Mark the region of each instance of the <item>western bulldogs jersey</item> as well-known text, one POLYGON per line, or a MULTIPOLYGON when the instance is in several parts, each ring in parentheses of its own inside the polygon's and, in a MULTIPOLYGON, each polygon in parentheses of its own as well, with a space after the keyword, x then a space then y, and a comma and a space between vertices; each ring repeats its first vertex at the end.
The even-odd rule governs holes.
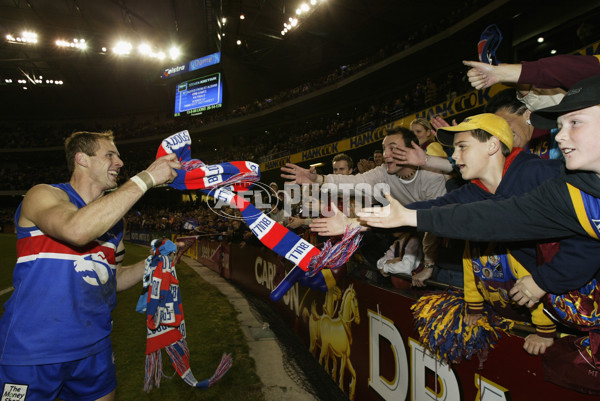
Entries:
MULTIPOLYGON (((22 204, 14 215, 17 229, 17 261, 13 274, 14 292, 4 306, 5 312, 0 321, 0 364, 11 365, 28 365, 64 362, 83 358, 93 355, 109 346, 112 325, 111 312, 116 304, 116 273, 115 253, 123 235, 123 222, 121 221, 99 238, 83 247, 76 247, 47 236, 37 227, 19 227, 18 223, 22 204)), ((69 183, 53 185, 67 193, 71 202, 80 208, 86 205, 69 183)))

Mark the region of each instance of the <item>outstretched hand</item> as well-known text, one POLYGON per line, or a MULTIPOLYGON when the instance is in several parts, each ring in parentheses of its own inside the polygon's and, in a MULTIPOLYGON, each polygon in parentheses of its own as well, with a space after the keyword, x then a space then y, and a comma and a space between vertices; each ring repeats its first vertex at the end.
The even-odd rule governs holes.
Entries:
POLYGON ((360 221, 374 227, 387 228, 406 226, 417 227, 417 220, 416 211, 405 208, 395 199, 389 194, 386 194, 385 197, 389 203, 387 206, 377 206, 363 209, 357 213, 360 221))
POLYGON ((286 174, 281 174, 281 177, 287 179, 287 183, 298 184, 308 184, 315 183, 318 175, 314 169, 308 170, 297 165, 290 163, 286 163, 285 167, 281 167, 281 171, 286 174))
POLYGON ((333 202, 329 205, 333 214, 329 217, 314 219, 309 226, 312 231, 317 233, 322 236, 344 235, 347 226, 354 228, 360 225, 357 219, 353 219, 346 216, 341 212, 339 210, 333 202))
POLYGON ((402 146, 395 147, 392 151, 392 157, 397 164, 401 165, 422 166, 425 164, 426 156, 425 152, 418 144, 413 141, 410 147, 402 146))
POLYGON ((469 81, 474 88, 477 89, 487 88, 499 82, 508 83, 517 83, 520 77, 522 69, 522 64, 501 64, 497 66, 475 61, 463 61, 464 65, 471 67, 467 73, 469 81))
POLYGON ((497 83, 501 81, 496 74, 496 66, 485 63, 473 61, 463 61, 463 64, 471 68, 468 70, 467 74, 470 84, 476 89, 480 89, 489 87, 497 83))
MULTIPOLYGON (((435 116, 430 119, 430 122, 433 128, 437 131, 438 129, 450 126, 450 125, 445 119, 438 115, 435 116)), ((452 120, 452 125, 456 127, 457 123, 455 119, 452 120)))

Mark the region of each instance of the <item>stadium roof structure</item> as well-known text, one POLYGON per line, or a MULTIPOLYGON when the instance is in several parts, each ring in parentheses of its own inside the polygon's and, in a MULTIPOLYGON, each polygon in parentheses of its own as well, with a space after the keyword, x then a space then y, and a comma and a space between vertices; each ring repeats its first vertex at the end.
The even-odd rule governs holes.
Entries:
MULTIPOLYGON (((159 78, 165 68, 219 51, 222 55, 224 75, 236 89, 243 83, 248 86, 246 93, 265 92, 296 84, 343 64, 354 62, 396 41, 402 40, 456 11, 457 3, 444 0, 405 1, 393 0, 303 0, 315 10, 301 18, 297 27, 282 36, 283 24, 295 17, 301 0, 0 0, 0 96, 4 99, 0 114, 4 119, 19 116, 64 116, 90 113, 94 109, 97 115, 124 115, 144 112, 167 112, 172 106, 173 82, 159 78), (162 50, 167 55, 173 44, 183 53, 179 62, 139 56, 138 45, 148 43, 155 56, 162 50), (118 40, 132 43, 131 53, 127 56, 114 54, 113 50, 118 40), (246 73, 261 80, 243 80, 246 73), (35 32, 37 36, 23 36, 23 32, 35 32)), ((484 24, 497 20, 508 21, 529 10, 540 20, 573 17, 598 7, 595 1, 582 0, 570 5, 571 10, 557 14, 556 7, 565 7, 563 1, 533 1, 529 4, 515 0, 469 1, 460 3, 493 8, 494 12, 469 30, 467 42, 474 47, 484 24)), ((420 61, 427 64, 444 63, 433 53, 420 61)), ((523 27, 521 34, 526 37, 534 34, 523 27)))

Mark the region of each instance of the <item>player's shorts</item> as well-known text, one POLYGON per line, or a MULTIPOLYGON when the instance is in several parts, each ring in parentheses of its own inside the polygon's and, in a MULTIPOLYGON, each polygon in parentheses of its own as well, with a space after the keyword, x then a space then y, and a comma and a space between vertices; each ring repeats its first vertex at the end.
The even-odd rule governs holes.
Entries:
POLYGON ((61 363, 40 365, 0 365, 0 380, 1 400, 40 401, 53 401, 58 397, 62 400, 92 401, 107 395, 116 388, 116 375, 112 347, 107 347, 106 349, 92 356, 79 360, 61 363))

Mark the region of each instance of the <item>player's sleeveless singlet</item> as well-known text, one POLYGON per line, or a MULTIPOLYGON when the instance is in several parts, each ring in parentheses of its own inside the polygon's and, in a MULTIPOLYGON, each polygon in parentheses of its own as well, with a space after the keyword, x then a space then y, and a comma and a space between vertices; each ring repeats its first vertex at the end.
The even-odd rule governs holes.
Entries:
MULTIPOLYGON (((15 215, 15 222, 17 229, 17 261, 13 274, 14 292, 4 306, 5 312, 0 321, 0 365, 27 365, 56 363, 80 359, 97 353, 110 345, 110 334, 112 326, 111 312, 116 303, 115 253, 123 235, 123 222, 121 221, 98 239, 83 247, 75 247, 48 237, 37 227, 21 227, 17 225, 21 210, 20 204, 15 215)), ((71 202, 80 208, 86 205, 69 183, 53 185, 67 193, 71 202)))

